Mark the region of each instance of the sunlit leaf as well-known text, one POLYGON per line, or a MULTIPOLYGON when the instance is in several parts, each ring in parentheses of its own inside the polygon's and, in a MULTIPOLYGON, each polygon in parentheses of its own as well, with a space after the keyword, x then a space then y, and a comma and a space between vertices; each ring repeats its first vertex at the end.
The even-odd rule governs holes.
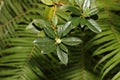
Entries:
POLYGON ((75 0, 76 4, 81 7, 82 7, 84 0, 75 0))
POLYGON ((46 21, 42 19, 34 19, 32 23, 33 26, 38 30, 42 30, 44 26, 44 25, 48 25, 50 24, 46 21))
POLYGON ((55 16, 52 17, 52 22, 54 26, 56 26, 58 22, 58 18, 56 14, 55 16))
POLYGON ((41 37, 43 38, 38 38, 33 41, 33 43, 43 46, 42 45, 44 46, 44 44, 48 44, 53 42, 53 40, 46 37, 41 37))
POLYGON ((50 22, 52 18, 54 13, 54 7, 46 7, 45 10, 44 16, 45 16, 50 22))
POLYGON ((73 37, 69 37, 67 38, 62 38, 62 42, 67 45, 72 46, 77 45, 83 42, 82 41, 80 38, 73 37))
POLYGON ((75 3, 75 1, 73 0, 69 0, 70 4, 74 5, 75 3))
POLYGON ((111 79, 114 80, 119 80, 120 78, 120 72, 119 72, 111 79))
POLYGON ((86 24, 88 27, 90 29, 94 32, 98 33, 102 31, 100 27, 97 22, 92 19, 89 19, 87 23, 86 21, 86 24))
POLYGON ((62 10, 58 10, 57 13, 58 16, 63 19, 67 21, 71 18, 70 14, 66 12, 65 12, 62 10))
POLYGON ((87 11, 85 10, 90 8, 90 0, 84 0, 83 9, 83 11, 87 11))
POLYGON ((44 4, 49 5, 53 5, 53 2, 50 0, 41 0, 44 4))
POLYGON ((90 0, 84 0, 83 9, 83 14, 85 17, 89 17, 90 15, 90 0))
POLYGON ((67 48, 64 44, 60 44, 59 46, 61 50, 62 50, 68 53, 68 49, 67 48))
POLYGON ((70 31, 71 30, 71 26, 69 25, 71 25, 71 21, 67 22, 63 27, 63 31, 62 29, 63 33, 63 36, 67 35, 70 31))
POLYGON ((44 38, 39 38, 35 40, 34 40, 33 44, 34 43, 38 46, 39 46, 42 54, 45 54, 50 53, 54 51, 55 51, 56 47, 56 45, 54 41, 46 37, 42 37, 44 38))
POLYGON ((72 13, 76 15, 80 15, 80 10, 78 9, 74 6, 68 6, 68 10, 72 12, 72 13))
POLYGON ((57 55, 60 60, 63 64, 67 65, 68 61, 68 54, 60 49, 61 48, 57 47, 57 55))
POLYGON ((44 30, 47 36, 54 39, 55 37, 55 33, 53 29, 51 28, 53 27, 46 26, 45 25, 44 30))
POLYGON ((35 21, 32 21, 26 28, 26 30, 34 33, 39 33, 39 29, 38 31, 33 25, 33 22, 35 21))
POLYGON ((94 15, 98 13, 99 12, 98 8, 92 8, 90 11, 90 15, 94 15))
POLYGON ((58 34, 61 38, 62 35, 62 37, 66 35, 70 32, 71 28, 70 24, 71 26, 71 22, 70 21, 68 22, 64 25, 62 25, 58 26, 58 34))

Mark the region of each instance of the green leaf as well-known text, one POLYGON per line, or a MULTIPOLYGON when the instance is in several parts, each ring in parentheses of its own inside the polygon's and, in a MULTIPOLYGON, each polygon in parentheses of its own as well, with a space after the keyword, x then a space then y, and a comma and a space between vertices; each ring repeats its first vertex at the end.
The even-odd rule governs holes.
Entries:
POLYGON ((74 17, 71 19, 71 23, 73 27, 71 28, 73 28, 77 27, 80 23, 80 20, 82 20, 78 17, 74 17))
POLYGON ((46 26, 45 25, 44 30, 47 36, 53 39, 55 39, 55 33, 53 29, 51 28, 53 27, 46 26))
POLYGON ((46 36, 43 30, 42 30, 38 33, 38 37, 45 37, 46 36))
POLYGON ((76 4, 75 3, 75 1, 73 0, 69 0, 69 3, 72 5, 76 4))
POLYGON ((35 21, 34 19, 26 28, 26 30, 34 33, 39 33, 39 30, 36 29, 33 25, 33 24, 35 21))
POLYGON ((120 78, 120 72, 119 72, 111 79, 114 80, 119 80, 120 78))
POLYGON ((98 8, 95 7, 95 8, 90 9, 90 15, 94 15, 98 13, 99 12, 98 8))
POLYGON ((83 11, 87 11, 85 10, 90 8, 90 0, 84 0, 83 9, 83 11))
POLYGON ((34 40, 33 44, 34 42, 37 46, 38 45, 39 48, 40 46, 41 53, 44 54, 50 53, 54 51, 55 51, 56 47, 56 45, 54 41, 46 37, 42 38, 39 38, 35 40, 34 40))
POLYGON ((98 24, 97 24, 95 20, 91 19, 90 18, 87 22, 86 20, 86 25, 87 25, 89 29, 96 33, 98 33, 102 31, 98 24))
POLYGON ((33 41, 33 43, 43 46, 47 44, 55 42, 51 39, 46 37, 41 37, 43 38, 38 38, 33 41))
POLYGON ((65 36, 70 32, 71 28, 70 24, 71 26, 71 21, 68 22, 64 25, 62 25, 58 26, 58 36, 61 37, 65 36))
POLYGON ((57 55, 59 59, 63 64, 67 65, 68 61, 68 54, 63 51, 58 47, 57 48, 57 55))
POLYGON ((51 43, 44 46, 45 47, 40 47, 41 49, 41 54, 48 54, 54 52, 56 49, 56 44, 55 43, 51 43))
POLYGON ((90 17, 90 9, 88 8, 87 7, 85 11, 84 9, 82 16, 83 14, 83 17, 90 17))
MULTIPOLYGON (((108 66, 102 74, 102 78, 110 71, 120 63, 120 61, 116 60, 116 61, 112 63, 112 64, 108 66)), ((103 71, 105 67, 104 67, 102 71, 103 71)), ((105 66, 106 66, 106 65, 105 64, 105 66)))
POLYGON ((44 25, 49 25, 49 23, 43 19, 35 19, 33 20, 34 26, 36 29, 38 29, 36 28, 43 29, 44 25))
POLYGON ((0 13, 1 11, 1 10, 4 5, 4 1, 1 1, 0 4, 0 13))
POLYGON ((80 15, 80 10, 74 6, 68 6, 68 8, 67 9, 72 12, 72 13, 76 15, 80 15))
POLYGON ((71 18, 70 14, 62 10, 57 10, 57 15, 61 18, 67 21, 71 18))
POLYGON ((44 4, 49 5, 53 5, 53 2, 50 0, 41 0, 44 4))
POLYGON ((81 7, 82 7, 84 0, 75 0, 76 4, 81 7))
POLYGON ((58 25, 57 28, 58 26, 58 30, 57 33, 58 31, 58 36, 61 37, 62 37, 63 33, 63 25, 58 25))
POLYGON ((50 21, 51 21, 54 14, 54 6, 50 7, 46 6, 44 11, 43 12, 43 16, 44 18, 49 20, 50 21))
POLYGON ((62 51, 63 49, 63 51, 68 53, 68 49, 67 48, 64 44, 60 44, 59 46, 62 51))
POLYGON ((52 22, 54 26, 56 26, 58 22, 58 18, 56 14, 55 16, 52 17, 52 22))
POLYGON ((71 21, 67 22, 63 27, 63 36, 67 35, 70 31, 71 30, 71 26, 69 25, 71 25, 71 21))
POLYGON ((58 4, 58 1, 60 0, 51 0, 55 3, 58 4))
POLYGON ((62 42, 67 45, 72 46, 77 45, 83 42, 82 41, 82 40, 78 38, 74 37, 69 37, 67 38, 62 38, 62 42))
POLYGON ((85 0, 83 6, 83 16, 85 17, 89 17, 90 15, 90 0, 85 0))

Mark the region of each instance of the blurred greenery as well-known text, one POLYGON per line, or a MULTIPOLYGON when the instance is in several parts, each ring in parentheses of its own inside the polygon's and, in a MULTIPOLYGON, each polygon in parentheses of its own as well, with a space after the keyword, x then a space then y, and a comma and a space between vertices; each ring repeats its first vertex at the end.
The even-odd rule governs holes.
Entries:
POLYGON ((0 0, 0 80, 120 80, 120 51, 120 0, 95 0, 79 0, 0 0))

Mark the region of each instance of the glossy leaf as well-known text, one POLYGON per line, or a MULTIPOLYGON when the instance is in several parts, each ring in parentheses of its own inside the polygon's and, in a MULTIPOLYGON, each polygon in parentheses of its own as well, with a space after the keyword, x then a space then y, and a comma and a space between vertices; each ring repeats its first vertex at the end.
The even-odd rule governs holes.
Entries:
POLYGON ((83 18, 81 18, 81 24, 86 25, 87 25, 87 27, 91 30, 96 33, 98 33, 102 31, 98 24, 92 19, 87 20, 83 18))
POLYGON ((39 33, 39 29, 38 31, 32 24, 31 22, 26 28, 26 30, 34 33, 39 33))
POLYGON ((90 0, 85 0, 83 6, 83 16, 86 17, 90 17, 90 0))
POLYGON ((71 23, 73 27, 71 28, 73 28, 77 27, 80 23, 80 20, 82 20, 78 17, 74 17, 71 19, 71 23))
POLYGON ((46 26, 45 25, 44 30, 47 36, 53 39, 55 38, 55 33, 53 29, 51 28, 53 27, 46 26))
POLYGON ((63 36, 63 25, 59 25, 57 26, 58 28, 57 33, 58 31, 58 36, 61 37, 63 36))
POLYGON ((53 2, 50 0, 41 0, 44 4, 49 5, 53 5, 53 2))
POLYGON ((63 51, 68 53, 68 49, 67 48, 64 44, 60 44, 59 46, 62 51, 63 49, 63 51))
POLYGON ((85 8, 87 9, 83 11, 83 17, 90 17, 90 9, 89 8, 85 8))
POLYGON ((94 15, 98 13, 99 12, 98 8, 93 8, 91 9, 90 10, 90 15, 94 15))
POLYGON ((69 0, 69 3, 72 5, 76 4, 75 3, 75 1, 73 0, 69 0))
POLYGON ((65 36, 70 32, 71 28, 70 24, 71 26, 71 22, 70 21, 68 22, 64 25, 62 25, 58 26, 58 33, 59 37, 61 37, 65 36))
POLYGON ((56 14, 55 16, 52 17, 52 22, 54 26, 56 26, 58 22, 58 18, 56 14))
POLYGON ((51 43, 49 44, 48 44, 41 48, 41 54, 48 54, 54 52, 56 49, 56 44, 55 43, 51 43))
POLYGON ((87 11, 85 10, 90 8, 90 0, 84 0, 83 9, 83 11, 87 11))
POLYGON ((68 21, 71 17, 69 13, 65 12, 62 10, 57 10, 57 15, 61 18, 66 21, 68 21))
POLYGON ((62 38, 62 42, 67 45, 72 46, 78 45, 78 44, 82 43, 82 40, 78 38, 74 37, 69 37, 67 38, 62 38))
POLYGON ((63 33, 63 36, 67 35, 70 31, 71 30, 71 26, 69 25, 71 25, 71 21, 67 22, 63 27, 63 31, 62 29, 63 33))
POLYGON ((54 51, 55 51, 56 47, 56 45, 54 41, 46 37, 42 38, 39 38, 35 40, 34 41, 35 44, 40 47, 41 53, 44 54, 50 53, 54 51))
POLYGON ((89 19, 88 22, 86 20, 86 26, 87 24, 88 28, 94 32, 98 33, 102 31, 100 27, 97 23, 97 22, 92 19, 89 19))
POLYGON ((72 12, 72 13, 76 15, 80 15, 80 10, 74 6, 68 6, 68 10, 72 12))
POLYGON ((82 6, 84 2, 84 0, 75 0, 76 4, 81 7, 82 7, 82 6))
POLYGON ((38 30, 42 30, 45 25, 49 25, 50 24, 46 21, 42 19, 34 19, 32 23, 33 26, 38 30))
POLYGON ((33 43, 38 44, 36 45, 41 45, 42 46, 43 45, 44 47, 44 44, 48 44, 53 42, 53 40, 49 38, 45 37, 41 37, 43 38, 38 38, 33 41, 33 43))
POLYGON ((67 65, 68 61, 68 54, 62 50, 58 47, 57 48, 57 55, 59 59, 63 64, 67 65))

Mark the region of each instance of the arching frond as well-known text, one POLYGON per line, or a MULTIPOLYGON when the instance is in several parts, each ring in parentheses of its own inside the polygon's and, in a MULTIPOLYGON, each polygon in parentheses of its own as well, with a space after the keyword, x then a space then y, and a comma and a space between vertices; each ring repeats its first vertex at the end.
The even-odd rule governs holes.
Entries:
POLYGON ((94 52, 93 54, 94 56, 99 55, 104 55, 100 57, 103 58, 98 62, 95 68, 99 66, 100 64, 104 64, 101 72, 102 78, 105 76, 108 76, 106 75, 110 73, 113 74, 111 75, 116 74, 114 78, 111 80, 118 80, 120 75, 119 74, 119 69, 116 67, 118 67, 120 63, 119 58, 120 60, 120 45, 119 47, 120 43, 120 38, 119 34, 120 36, 119 28, 120 24, 119 26, 120 19, 119 21, 120 15, 115 12, 120 10, 119 3, 118 4, 116 0, 116 2, 112 0, 108 2, 107 0, 102 4, 98 4, 102 7, 101 8, 103 7, 103 9, 101 9, 99 16, 100 19, 98 21, 101 26, 103 30, 104 31, 95 36, 91 42, 93 43, 91 44, 93 45, 89 44, 90 45, 89 47, 95 45, 95 46, 99 46, 94 52), (118 69, 114 71, 115 68, 116 68, 118 69), (105 4, 109 4, 110 5, 105 5, 105 4))
MULTIPOLYGON (((96 6, 92 6, 89 4, 95 1, 93 0, 60 0, 61 2, 60 4, 58 0, 4 0, 0 0, 0 80, 99 80, 98 73, 99 75, 99 68, 103 67, 101 72, 102 78, 108 74, 112 75, 112 80, 118 80, 120 77, 119 68, 120 60, 119 62, 120 56, 120 36, 119 12, 120 8, 119 7, 118 0, 106 0, 102 2, 101 0, 97 0, 100 7, 99 19, 98 21, 101 26, 103 31, 101 33, 101 29, 96 22, 92 19, 93 15, 97 17, 96 13, 98 12, 96 6), (55 41, 57 45, 58 55, 61 49, 61 53, 69 52, 68 56, 61 55, 60 57, 64 58, 63 63, 65 62, 66 65, 63 65, 59 60, 56 54, 56 49, 50 54, 42 54, 43 52, 39 44, 38 45, 34 44, 36 39, 37 38, 46 36, 55 41), (68 37, 75 34, 75 36, 83 39, 83 43, 75 47, 70 47, 71 45, 75 45, 82 41, 77 38, 64 38, 67 36, 68 37), (88 28, 94 32, 100 33, 94 37, 90 42, 90 44, 86 46, 86 42, 89 42, 90 38, 94 36, 95 34, 89 31, 88 28), (98 59, 92 58, 91 53, 94 52, 93 56, 99 55, 103 55, 98 57, 102 58, 97 64, 98 59), (48 24, 47 21, 54 27, 46 27, 42 31, 43 23, 48 24), (96 69, 98 69, 96 72, 92 70, 97 62, 96 69), (55 32, 58 27, 55 26, 59 23, 59 31, 55 32), (56 14, 56 6, 63 6, 58 8, 56 14), (90 47, 93 48, 89 51, 86 47, 90 47), (58 45, 63 42, 62 48, 58 45), (67 7, 63 5, 68 2, 67 7), (69 45, 67 50, 66 45, 69 45), (83 12, 82 9, 82 4, 83 6, 83 12), (69 55, 69 60, 67 59, 69 55), (75 5, 76 7, 72 7, 75 5), (54 29, 55 31, 51 31, 54 29), (66 34, 70 33, 70 35, 66 34), (56 36, 57 34, 57 38, 55 38, 56 36), (88 27, 84 26, 87 25, 88 27), (114 73, 115 75, 113 78, 114 73), (73 17, 75 18, 70 18, 73 17), (62 35, 62 40, 61 38, 62 35)), ((48 51, 51 50, 51 45, 45 46, 48 51)), ((38 41, 39 43, 39 38, 38 41)))
POLYGON ((95 66, 91 63, 93 63, 91 57, 89 56, 90 54, 85 51, 83 47, 85 46, 76 46, 78 47, 71 48, 70 62, 69 63, 66 67, 63 67, 64 70, 62 71, 61 76, 62 78, 63 76, 63 80, 99 80, 99 78, 98 74, 97 74, 92 71, 94 67, 95 66))
POLYGON ((35 68, 34 69, 34 70, 31 69, 33 63, 28 64, 33 56, 37 55, 37 52, 35 52, 36 47, 35 46, 33 43, 33 41, 37 36, 33 33, 32 33, 25 31, 26 26, 35 18, 40 18, 41 13, 40 9, 43 10, 43 9, 42 5, 38 4, 41 2, 37 0, 27 1, 29 0, 22 0, 22 3, 21 0, 4 0, 4 5, 5 6, 1 7, 0 16, 0 45, 1 43, 0 49, 1 47, 0 54, 0 74, 0 80, 39 80, 43 80, 46 78, 41 69, 35 68), (35 73, 36 72, 38 73, 35 73))
POLYGON ((99 55, 104 53, 106 55, 99 61, 98 65, 99 64, 105 61, 106 62, 106 64, 105 65, 102 71, 104 77, 110 70, 111 70, 117 66, 120 62, 119 61, 119 57, 120 53, 119 55, 120 49, 119 45, 120 43, 120 39, 119 35, 120 33, 113 28, 115 27, 111 27, 104 29, 104 32, 96 36, 96 41, 95 39, 94 44, 99 45, 101 46, 96 50, 95 51, 93 55, 99 55), (106 61, 107 59, 108 60, 107 63, 106 61))

